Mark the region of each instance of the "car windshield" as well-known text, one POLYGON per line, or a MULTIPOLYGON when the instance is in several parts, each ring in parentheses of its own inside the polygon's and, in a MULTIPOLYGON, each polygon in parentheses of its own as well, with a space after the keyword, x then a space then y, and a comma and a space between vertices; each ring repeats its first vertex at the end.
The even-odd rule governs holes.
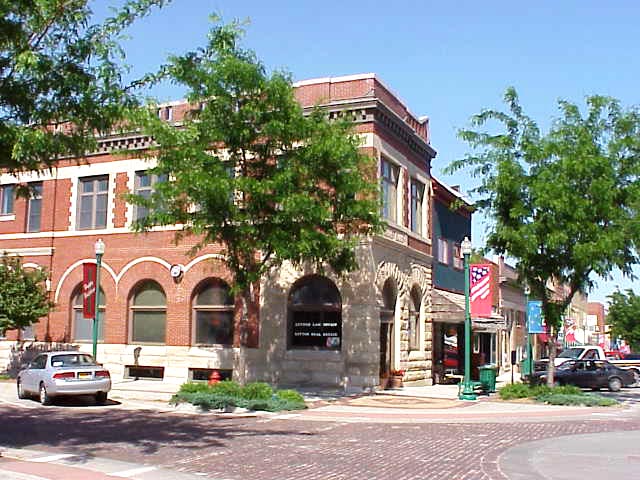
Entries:
POLYGON ((84 354, 62 354, 60 355, 55 355, 51 357, 51 365, 54 367, 65 367, 86 366, 95 365, 95 361, 90 355, 84 354))
POLYGON ((570 348, 563 350, 558 356, 558 358, 568 358, 577 359, 583 351, 583 349, 581 348, 570 348))

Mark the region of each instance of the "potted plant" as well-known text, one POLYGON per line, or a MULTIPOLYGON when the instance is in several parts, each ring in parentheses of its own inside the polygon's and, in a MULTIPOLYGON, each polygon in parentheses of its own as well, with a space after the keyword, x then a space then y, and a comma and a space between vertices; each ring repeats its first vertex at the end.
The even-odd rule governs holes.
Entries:
POLYGON ((388 384, 388 388, 401 388, 403 385, 403 380, 405 371, 400 369, 401 370, 391 370, 388 384))

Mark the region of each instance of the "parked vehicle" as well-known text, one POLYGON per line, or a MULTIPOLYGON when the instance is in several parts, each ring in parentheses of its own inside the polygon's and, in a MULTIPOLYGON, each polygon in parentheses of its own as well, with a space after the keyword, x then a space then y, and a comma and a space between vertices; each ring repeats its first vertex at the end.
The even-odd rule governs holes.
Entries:
POLYGON ((17 393, 19 398, 25 398, 36 394, 43 405, 51 404, 54 397, 65 395, 93 395, 97 403, 102 404, 106 402, 108 394, 111 388, 111 381, 109 371, 96 363, 92 356, 84 353, 64 351, 41 353, 24 369, 20 371, 17 377, 17 393))
MULTIPOLYGON (((613 359, 608 357, 606 352, 600 346, 587 345, 570 347, 564 350, 557 355, 554 361, 556 367, 570 360, 607 360, 612 364, 622 369, 627 370, 634 376, 636 386, 640 386, 640 358, 636 359, 628 358, 629 353, 620 359, 613 359)), ((544 359, 534 362, 534 372, 545 372, 547 369, 548 359, 544 359)))
MULTIPOLYGON (((583 388, 590 388, 594 389, 607 388, 613 392, 619 391, 623 387, 631 386, 636 383, 634 376, 630 371, 622 369, 604 360, 568 360, 556 368, 554 379, 555 383, 559 385, 574 385, 583 388)), ((533 374, 532 383, 537 384, 542 384, 546 383, 547 375, 545 371, 538 371, 533 374)))

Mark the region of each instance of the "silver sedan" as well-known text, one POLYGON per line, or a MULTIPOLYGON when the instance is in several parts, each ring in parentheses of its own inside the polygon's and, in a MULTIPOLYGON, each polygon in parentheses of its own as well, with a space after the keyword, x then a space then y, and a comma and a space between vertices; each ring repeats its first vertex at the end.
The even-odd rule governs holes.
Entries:
POLYGON ((92 356, 84 353, 67 351, 41 353, 24 369, 19 372, 17 379, 17 390, 19 399, 37 394, 41 403, 48 406, 54 397, 62 395, 95 395, 96 402, 102 404, 106 402, 108 393, 111 388, 111 381, 109 371, 96 363, 92 356))

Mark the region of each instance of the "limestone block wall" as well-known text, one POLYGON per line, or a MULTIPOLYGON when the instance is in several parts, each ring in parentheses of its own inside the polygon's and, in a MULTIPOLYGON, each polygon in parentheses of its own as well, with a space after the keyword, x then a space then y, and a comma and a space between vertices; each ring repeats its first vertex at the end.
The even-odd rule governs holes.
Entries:
POLYGON ((287 348, 287 307, 289 291, 296 281, 309 274, 321 274, 309 266, 297 269, 292 264, 285 264, 265 277, 261 287, 261 312, 260 351, 251 353, 250 379, 267 381, 278 385, 325 386, 361 389, 374 386, 378 384, 379 342, 379 315, 374 284, 375 269, 369 240, 363 240, 356 250, 359 267, 357 271, 338 277, 327 268, 324 275, 333 281, 340 292, 342 303, 342 336, 341 349, 337 351, 287 348))

